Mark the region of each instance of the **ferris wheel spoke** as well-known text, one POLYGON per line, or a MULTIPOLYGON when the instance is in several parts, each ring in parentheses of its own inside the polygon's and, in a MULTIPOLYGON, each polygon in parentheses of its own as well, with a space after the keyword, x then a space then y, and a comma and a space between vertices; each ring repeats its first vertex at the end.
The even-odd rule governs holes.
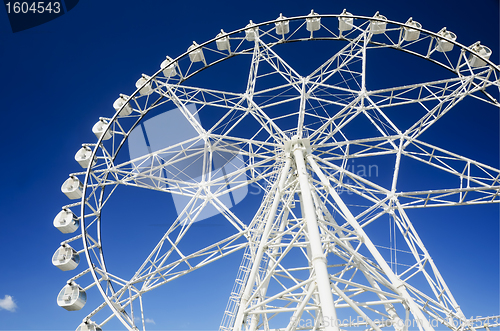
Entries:
POLYGON ((201 184, 202 176, 211 176, 205 178, 203 186, 213 193, 223 194, 258 181, 264 180, 272 174, 268 166, 276 159, 274 152, 277 145, 264 142, 218 135, 207 135, 209 141, 200 146, 197 140, 189 140, 172 147, 169 147, 111 167, 104 171, 96 171, 92 174, 98 179, 88 187, 96 189, 106 186, 112 186, 114 191, 117 185, 127 185, 188 196, 194 196, 201 184), (210 157, 214 169, 204 170, 199 167, 205 157, 210 157))
POLYGON ((105 301, 91 312, 83 319, 88 321, 103 310, 103 308, 107 307, 117 310, 109 315, 100 323, 98 325, 102 327, 114 318, 119 317, 122 322, 124 322, 133 329, 136 330, 139 321, 143 326, 143 330, 145 330, 144 322, 145 322, 144 310, 142 302, 142 292, 132 284, 112 274, 99 270, 95 270, 106 277, 108 283, 112 282, 119 287, 118 290, 106 295, 109 302, 105 301), (136 304, 138 299, 139 304, 134 306, 134 301, 136 304))
POLYGON ((358 105, 362 98, 363 97, 359 96, 352 100, 349 104, 339 111, 310 135, 310 140, 316 140, 316 144, 320 145, 325 143, 338 133, 342 134, 341 129, 345 126, 361 113, 362 113, 362 109, 358 105))
POLYGON ((500 201, 500 185, 486 188, 461 188, 441 189, 422 191, 409 191, 396 193, 397 195, 402 201, 404 209, 426 207, 468 205, 476 204, 499 203, 500 201))
MULTIPOLYGON (((292 68, 285 63, 265 44, 261 45, 258 38, 255 42, 254 50, 250 67, 247 85, 244 97, 247 100, 248 108, 251 114, 268 134, 276 141, 283 141, 286 136, 279 126, 265 113, 261 107, 261 103, 263 105, 276 97, 276 93, 271 89, 256 91, 256 85, 258 80, 269 75, 269 73, 259 73, 263 70, 259 63, 266 60, 275 71, 285 78, 288 83, 280 88, 287 88, 289 84, 294 87, 294 83, 290 81, 290 77, 296 75, 292 68), (272 59, 276 59, 277 63, 281 63, 281 64, 285 70, 286 74, 273 62, 272 59), (256 96, 266 101, 256 102, 256 96)), ((279 102, 283 102, 282 97, 279 102)))
POLYGON ((344 47, 324 63, 312 72, 307 78, 310 86, 306 94, 312 94, 320 87, 326 87, 351 92, 357 91, 358 93, 362 88, 362 83, 358 80, 364 75, 363 71, 364 65, 357 71, 352 67, 365 62, 365 41, 366 35, 364 32, 353 39, 344 47), (331 79, 338 76, 339 80, 331 79), (354 86, 350 86, 354 83, 354 86))
POLYGON ((500 170, 432 145, 416 140, 412 140, 410 145, 403 150, 402 155, 406 156, 432 167, 442 173, 441 177, 446 174, 448 174, 445 188, 431 190, 411 191, 405 191, 398 193, 403 206, 406 208, 413 208, 437 206, 449 206, 465 204, 476 204, 500 202, 500 170))
POLYGON ((149 264, 146 269, 142 270, 141 274, 134 277, 131 282, 135 284, 142 283, 141 291, 146 292, 158 287, 222 258, 242 249, 249 243, 237 240, 244 236, 243 233, 239 233, 196 252, 171 261, 156 265, 153 263, 149 264))
POLYGON ((401 139, 403 135, 393 135, 387 136, 352 140, 346 141, 330 142, 319 145, 314 142, 311 147, 317 150, 317 154, 323 161, 337 161, 341 160, 362 158, 374 156, 378 156, 396 154, 399 150, 394 148, 394 143, 401 139))
POLYGON ((468 95, 473 92, 475 88, 471 82, 472 82, 473 77, 467 77, 467 79, 462 79, 456 82, 445 82, 444 86, 424 85, 421 87, 432 96, 428 100, 435 101, 427 105, 420 101, 416 101, 425 109, 426 113, 419 120, 404 132, 404 134, 414 139, 420 135, 468 95))
POLYGON ((176 98, 186 103, 194 103, 202 105, 206 105, 228 109, 236 108, 243 96, 243 94, 234 92, 210 89, 185 85, 172 84, 166 82, 162 84, 163 88, 158 92, 169 99, 170 99, 171 94, 175 92, 176 98))
POLYGON ((266 43, 259 41, 259 45, 261 48, 259 56, 259 61, 265 60, 271 67, 275 73, 279 74, 292 87, 300 94, 302 90, 301 85, 303 77, 300 75, 270 47, 266 43))
POLYGON ((376 184, 371 181, 329 161, 322 159, 317 156, 310 156, 311 160, 314 160, 316 165, 318 161, 322 165, 321 169, 327 173, 328 180, 336 185, 347 188, 349 190, 366 198, 374 203, 376 203, 385 198, 390 192, 390 190, 376 184), (352 182, 347 181, 348 177, 352 182), (380 194, 380 197, 376 196, 380 194))
MULTIPOLYGON (((440 101, 446 96, 451 94, 460 89, 471 80, 478 79, 484 74, 456 77, 440 80, 395 87, 368 91, 366 93, 371 99, 373 101, 373 105, 379 108, 393 107, 403 105, 415 103, 425 103, 431 101, 440 101)), ((492 81, 491 84, 481 86, 483 89, 495 84, 492 81)))
POLYGON ((393 214, 395 222, 413 254, 417 264, 409 268, 403 272, 399 272, 400 278, 404 279, 404 281, 410 293, 422 310, 445 325, 449 323, 450 315, 463 322, 467 321, 465 317, 431 257, 418 235, 400 202, 396 198, 394 206, 396 213, 393 214), (411 284, 410 280, 417 272, 423 273, 431 292, 426 294, 417 289, 411 284))
MULTIPOLYGON (((217 90, 181 85, 179 86, 165 83, 167 90, 176 95, 176 99, 186 104, 194 104, 199 107, 196 111, 197 114, 210 111, 209 108, 213 107, 227 110, 211 128, 207 128, 208 133, 229 134, 247 114, 248 108, 243 104, 246 99, 244 94, 217 90)), ((170 97, 165 91, 164 96, 170 97)))
POLYGON ((265 131, 276 141, 284 141, 286 136, 279 126, 277 126, 275 122, 260 108, 258 104, 255 103, 253 99, 247 99, 249 103, 249 109, 251 114, 262 126, 265 131))

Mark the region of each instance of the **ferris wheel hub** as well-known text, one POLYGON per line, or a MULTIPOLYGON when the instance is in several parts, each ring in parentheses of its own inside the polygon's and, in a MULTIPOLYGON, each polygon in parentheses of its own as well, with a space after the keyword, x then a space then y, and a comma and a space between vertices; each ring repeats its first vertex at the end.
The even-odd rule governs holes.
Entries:
POLYGON ((305 149, 306 154, 310 154, 311 152, 310 139, 308 138, 300 138, 298 135, 294 135, 290 140, 285 142, 285 153, 289 153, 298 148, 300 148, 305 149))

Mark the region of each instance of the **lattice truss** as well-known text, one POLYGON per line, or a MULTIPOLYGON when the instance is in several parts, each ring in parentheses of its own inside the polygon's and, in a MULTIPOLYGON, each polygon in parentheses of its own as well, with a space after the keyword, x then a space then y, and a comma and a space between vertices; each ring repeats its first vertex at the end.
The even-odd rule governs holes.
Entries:
POLYGON ((120 105, 114 118, 101 118, 104 128, 97 143, 83 145, 92 152, 87 170, 69 175, 82 180, 83 194, 80 202, 62 207, 74 211, 82 226, 82 233, 61 243, 67 245, 81 239, 89 267, 67 282, 89 282, 86 291, 96 284, 105 301, 84 318, 84 324, 102 316, 97 325, 101 327, 116 316, 129 330, 146 329, 142 297, 147 292, 237 251, 246 251, 222 322, 221 330, 379 330, 383 328, 433 330, 432 319, 453 330, 474 329, 473 322, 465 317, 409 219, 406 209, 491 203, 499 203, 500 173, 497 167, 484 164, 421 140, 423 133, 465 99, 471 99, 481 106, 497 111, 499 104, 492 96, 499 88, 499 69, 473 47, 465 47, 447 35, 426 31, 417 26, 389 21, 382 16, 364 17, 344 13, 340 15, 312 15, 257 24, 229 33, 222 32, 214 39, 201 45, 195 44, 182 56, 168 60, 154 76, 144 75, 139 88, 120 105), (101 247, 101 212, 118 189, 124 185, 185 196, 188 202, 131 278, 124 279, 107 269, 101 247), (443 75, 440 79, 381 88, 370 86, 368 58, 386 50, 397 50, 411 54, 420 63, 433 63, 443 75), (129 159, 122 150, 131 136, 153 117, 148 116, 175 109, 197 134, 191 138, 158 148, 148 143, 148 153, 129 159), (315 40, 340 42, 315 69, 301 76, 287 58, 286 45, 315 40), (216 209, 233 230, 232 234, 205 246, 185 245, 191 227, 207 207, 216 209), (253 218, 235 214, 224 200, 224 196, 250 185, 257 185, 265 192, 261 205, 251 211, 253 218), (424 171, 431 171, 443 179, 434 187, 423 189, 400 185, 400 176, 406 159, 417 162, 424 171), (245 84, 206 88, 218 67, 226 65, 234 77, 245 77, 245 84), (372 160, 385 169, 393 169, 387 178, 371 178, 349 166, 354 161, 368 165, 372 160), (389 220, 393 230, 387 243, 375 240, 378 222, 389 220), (399 108, 413 120, 408 126, 399 125, 392 117, 399 108), (338 32, 337 21, 356 18, 350 29, 338 32), (236 55, 244 64, 232 68, 229 63, 236 55), (408 29, 419 32, 417 37, 406 37, 408 29), (419 321, 408 327, 404 322, 409 320, 419 321), (442 51, 449 45, 455 46, 452 50, 442 51))

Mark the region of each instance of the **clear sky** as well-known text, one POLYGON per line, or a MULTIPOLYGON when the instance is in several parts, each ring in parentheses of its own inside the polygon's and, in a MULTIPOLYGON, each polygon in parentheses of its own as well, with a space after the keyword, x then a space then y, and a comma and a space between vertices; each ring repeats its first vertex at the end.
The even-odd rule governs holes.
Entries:
MULTIPOLYGON (((443 26, 457 34, 459 42, 469 46, 478 40, 493 50, 492 61, 499 64, 499 0, 459 0, 379 1, 357 0, 341 1, 323 0, 295 1, 271 0, 237 1, 162 1, 158 0, 114 1, 80 0, 79 4, 68 13, 48 23, 17 33, 12 33, 5 10, 0 8, 0 64, 3 125, 0 134, 2 145, 0 199, 0 330, 74 330, 85 315, 79 312, 70 313, 57 306, 55 298, 67 279, 77 273, 65 274, 51 264, 52 254, 65 237, 51 225, 54 217, 67 200, 59 189, 69 172, 80 171, 73 155, 84 142, 93 142, 92 126, 100 116, 113 116, 112 103, 120 93, 133 93, 135 80, 143 73, 154 73, 167 54, 174 57, 184 52, 194 40, 200 43, 214 37, 220 30, 231 31, 245 26, 249 20, 260 22, 277 18, 281 12, 286 16, 306 15, 312 9, 321 14, 339 14, 345 7, 353 14, 372 16, 377 10, 389 19, 404 23, 411 16, 429 30, 438 32, 443 26)), ((415 218, 422 217, 417 229, 467 317, 499 314, 499 205, 435 209, 432 220, 428 210, 411 212, 415 218)), ((212 276, 190 275, 168 290, 151 313, 149 328, 153 330, 214 330, 218 328, 241 256, 232 256, 226 264, 210 265, 212 276)), ((498 110, 488 112, 470 112, 461 114, 447 123, 454 130, 439 132, 445 147, 498 168, 499 154, 498 110), (480 140, 469 132, 483 132, 480 140)), ((152 221, 134 225, 146 241, 148 234, 164 230, 152 221)), ((108 245, 115 245, 117 251, 135 252, 134 247, 119 239, 122 234, 118 231, 108 245)), ((97 291, 91 291, 94 303, 100 301, 97 291)))

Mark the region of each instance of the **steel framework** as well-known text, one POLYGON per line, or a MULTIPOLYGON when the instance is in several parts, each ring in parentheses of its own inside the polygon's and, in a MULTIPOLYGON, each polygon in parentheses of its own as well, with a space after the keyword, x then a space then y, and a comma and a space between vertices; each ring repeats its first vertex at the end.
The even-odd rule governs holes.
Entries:
POLYGON ((85 317, 80 330, 97 330, 115 317, 129 330, 146 330, 143 294, 239 250, 245 253, 220 327, 220 331, 294 330, 378 330, 391 327, 398 331, 413 329, 432 331, 438 324, 457 331, 499 326, 466 319, 407 215, 410 208, 499 203, 500 170, 421 140, 423 133, 466 98, 496 110, 500 105, 492 96, 500 88, 499 67, 489 60, 490 50, 478 43, 468 47, 457 42, 454 34, 444 29, 435 34, 411 19, 404 24, 388 20, 377 13, 374 17, 355 16, 344 11, 341 15, 309 15, 253 24, 229 33, 222 31, 216 38, 199 45, 195 43, 185 53, 174 59, 168 57, 153 76, 142 75, 132 96, 122 96, 115 104, 116 114, 111 118, 101 118, 94 128, 99 141, 84 145, 77 159, 86 170, 72 174, 63 191, 78 201, 62 208, 81 228, 81 233, 61 243, 63 247, 82 244, 72 255, 84 254, 89 266, 67 282, 81 289, 76 295, 96 286, 105 300, 85 317), (188 197, 187 203, 131 278, 120 277, 107 268, 102 249, 101 212, 121 186, 131 186, 188 197), (148 152, 130 160, 122 150, 134 133, 157 109, 176 109, 197 134, 189 139, 156 149, 150 142, 148 152), (387 50, 411 55, 414 64, 436 68, 440 78, 383 88, 371 83, 369 56, 385 56, 387 50), (231 225, 233 233, 206 245, 184 245, 191 228, 207 208, 215 209, 231 225), (320 44, 327 59, 305 77, 286 58, 286 46, 294 47, 298 42, 320 44), (229 71, 234 57, 245 59, 246 84, 241 92, 228 88, 203 88, 219 66, 229 71), (234 213, 224 198, 250 185, 258 186, 264 193, 261 205, 252 212, 252 218, 234 213), (426 190, 401 182, 405 160, 411 160, 440 180, 426 190), (365 174, 368 162, 390 170, 390 176, 373 178, 365 174), (380 241, 377 236, 382 221, 391 225, 391 235, 380 241), (408 111, 409 125, 402 125, 393 109, 408 111), (195 166, 200 172, 196 179, 189 167, 195 166), (222 166, 214 167, 214 160, 223 158, 222 166), (352 167, 354 160, 366 168, 352 167), (100 323, 91 322, 102 315, 100 323), (75 285, 87 281, 87 287, 75 285))

